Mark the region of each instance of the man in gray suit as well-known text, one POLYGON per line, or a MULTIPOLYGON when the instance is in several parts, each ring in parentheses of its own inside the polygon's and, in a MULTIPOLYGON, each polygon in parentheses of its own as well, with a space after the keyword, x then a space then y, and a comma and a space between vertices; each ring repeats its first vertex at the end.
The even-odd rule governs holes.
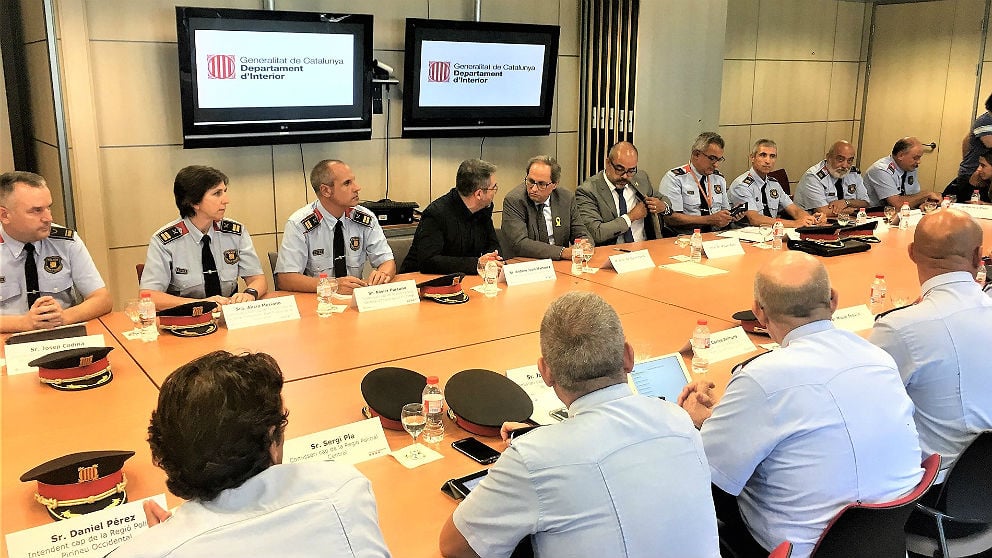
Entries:
POLYGON ((576 190, 576 202, 580 217, 597 245, 631 242, 656 239, 661 237, 662 216, 671 214, 669 199, 655 191, 647 174, 637 169, 638 155, 636 147, 628 142, 619 142, 610 149, 606 158, 604 171, 589 178, 576 190))
POLYGON ((540 155, 529 159, 524 182, 513 189, 504 198, 501 230, 509 246, 512 256, 546 259, 571 259, 570 243, 577 238, 588 238, 589 234, 580 219, 574 202, 574 194, 567 189, 557 190, 562 170, 555 158, 545 155, 540 155))

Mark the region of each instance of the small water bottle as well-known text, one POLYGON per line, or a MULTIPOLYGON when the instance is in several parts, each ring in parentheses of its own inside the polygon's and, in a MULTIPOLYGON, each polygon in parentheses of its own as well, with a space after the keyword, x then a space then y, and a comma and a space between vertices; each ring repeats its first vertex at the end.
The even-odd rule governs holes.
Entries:
POLYGON ((708 371, 709 360, 708 359, 708 353, 710 346, 710 340, 711 336, 707 320, 699 319, 693 332, 691 344, 693 351, 693 357, 691 361, 691 365, 693 373, 704 373, 708 371))
POLYGON ((980 200, 980 194, 978 189, 974 189, 970 199, 971 202, 979 202, 980 200))
POLYGON ((571 251, 571 259, 572 263, 571 268, 572 275, 577 275, 582 274, 584 270, 583 251, 583 245, 577 241, 573 245, 571 251))
POLYGON ((860 208, 857 213, 856 218, 856 225, 863 225, 867 223, 867 216, 865 208, 860 208))
POLYGON ((870 289, 870 294, 869 301, 871 311, 875 314, 879 313, 884 310, 887 300, 887 285, 883 274, 877 274, 873 280, 870 289))
POLYGON ((944 196, 941 202, 940 206, 944 209, 948 208, 951 204, 951 200, 949 196, 944 196))
POLYGON ((333 312, 333 296, 336 290, 336 280, 329 277, 327 273, 320 273, 318 284, 316 289, 317 297, 317 315, 322 318, 330 317, 333 312))
POLYGON ((976 273, 975 279, 977 283, 984 286, 986 282, 987 278, 987 270, 984 261, 979 267, 976 273))
POLYGON ((437 443, 443 440, 444 436, 444 426, 442 418, 444 402, 444 395, 439 385, 437 376, 430 376, 427 380, 427 384, 423 390, 422 401, 424 412, 426 419, 426 424, 423 434, 424 441, 428 443, 437 443))
POLYGON ((484 275, 483 279, 484 293, 486 297, 495 297, 498 292, 498 284, 499 267, 495 259, 489 259, 486 263, 484 269, 484 275))
POLYGON ((785 233, 783 224, 780 220, 776 220, 772 227, 773 237, 773 241, 772 248, 776 250, 781 250, 783 246, 783 238, 785 233))
POLYGON ((150 295, 150 291, 142 291, 139 306, 139 310, 141 329, 141 340, 144 342, 153 342, 157 340, 158 336, 157 318, 155 305, 150 295))
POLYGON ((908 220, 910 215, 910 208, 908 203, 904 203, 900 209, 900 213, 899 230, 907 230, 909 226, 908 220))
POLYGON ((693 263, 700 263, 702 258, 702 238, 700 229, 695 229, 690 239, 690 261, 693 263))

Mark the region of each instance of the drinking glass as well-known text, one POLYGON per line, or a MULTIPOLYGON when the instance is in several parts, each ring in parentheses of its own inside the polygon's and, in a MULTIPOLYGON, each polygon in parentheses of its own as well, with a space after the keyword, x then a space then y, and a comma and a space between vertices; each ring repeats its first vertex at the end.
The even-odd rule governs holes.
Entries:
POLYGON ((921 210, 924 215, 928 214, 934 210, 938 207, 937 203, 933 201, 926 201, 921 206, 921 210))
POLYGON ((884 219, 887 224, 891 224, 898 210, 893 206, 886 206, 884 209, 884 219))
POLYGON ((847 226, 850 222, 850 215, 846 213, 841 212, 836 215, 837 224, 841 226, 847 226))
POLYGON ((682 234, 676 238, 675 243, 680 249, 684 249, 688 247, 691 239, 689 235, 682 234))
POLYGON ((772 224, 760 224, 759 227, 759 232, 761 239, 760 245, 767 246, 767 242, 772 232, 772 224))
POLYGON ((591 268, 588 266, 588 262, 592 259, 595 251, 595 247, 591 241, 587 239, 582 239, 582 253, 583 267, 585 272, 591 272, 591 268))
POLYGON ((404 428, 413 438, 412 449, 407 455, 410 459, 417 460, 422 459, 425 455, 416 447, 418 437, 424 429, 426 425, 426 419, 422 403, 411 403, 403 406, 401 414, 401 421, 404 428))
POLYGON ((129 333, 136 334, 142 331, 141 326, 140 303, 140 299, 129 299, 126 303, 124 310, 125 315, 129 318, 134 326, 134 329, 129 333))

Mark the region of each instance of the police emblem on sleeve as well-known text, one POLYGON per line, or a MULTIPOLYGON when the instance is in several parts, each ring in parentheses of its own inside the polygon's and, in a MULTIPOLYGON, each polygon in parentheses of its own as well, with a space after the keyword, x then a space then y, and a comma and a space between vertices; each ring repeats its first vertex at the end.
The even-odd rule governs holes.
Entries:
POLYGON ((61 256, 49 256, 44 258, 44 268, 46 272, 53 274, 60 272, 63 268, 63 264, 61 256))
POLYGON ((779 191, 776 187, 776 189, 771 189, 769 192, 769 196, 773 199, 778 199, 779 197, 779 191))
POLYGON ((907 179, 907 181, 909 185, 913 185, 914 183, 914 176, 909 176, 907 179))
POLYGON ((847 188, 847 192, 850 194, 854 194, 856 190, 856 185, 854 184, 849 184, 847 188))
POLYGON ((239 251, 235 249, 227 250, 223 253, 225 263, 230 264, 236 264, 239 260, 239 251))
POLYGON ((350 246, 351 250, 356 251, 358 251, 360 247, 360 239, 358 236, 354 236, 350 238, 350 246))

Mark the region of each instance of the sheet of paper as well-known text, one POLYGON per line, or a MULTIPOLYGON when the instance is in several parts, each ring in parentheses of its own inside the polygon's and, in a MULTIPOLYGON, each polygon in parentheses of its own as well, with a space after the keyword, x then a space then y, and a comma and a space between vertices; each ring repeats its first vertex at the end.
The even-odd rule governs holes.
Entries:
POLYGON ((623 252, 609 256, 610 263, 619 275, 620 274, 647 269, 652 269, 655 265, 646 249, 629 252, 623 253, 623 252))
POLYGON ((84 336, 16 344, 4 346, 4 354, 7 366, 7 375, 30 373, 37 373, 37 367, 31 367, 27 364, 35 359, 57 351, 87 347, 100 347, 105 346, 105 340, 102 334, 84 336))
POLYGON ((414 280, 405 280, 396 282, 357 288, 353 291, 359 313, 362 312, 420 303, 419 294, 414 280))
POLYGON ((955 203, 951 206, 969 214, 976 219, 992 219, 992 205, 986 205, 962 203, 955 203))
POLYGON ((711 333, 709 359, 710 363, 718 362, 758 350, 740 325, 736 327, 726 330, 711 333))
POLYGON ((674 264, 665 264, 658 266, 661 268, 695 277, 706 277, 728 273, 729 271, 706 265, 689 262, 683 262, 674 264))
MULTIPOLYGON (((731 238, 736 238, 745 241, 756 243, 763 241, 758 227, 752 226, 739 229, 726 230, 716 235, 720 237, 731 238)), ((769 243, 771 239, 770 234, 766 239, 769 243)))
POLYGON ((300 316, 295 297, 291 295, 221 306, 227 328, 233 330, 253 326, 292 320, 298 320, 300 316))
POLYGON ((390 454, 402 465, 408 469, 412 469, 420 466, 443 458, 442 454, 422 444, 412 444, 394 451, 390 454))
POLYGON ((853 332, 861 331, 871 329, 874 323, 874 317, 867 305, 864 304, 836 310, 832 317, 835 327, 853 332))
MULTIPOLYGON (((147 528, 146 517, 142 507, 144 500, 138 500, 99 511, 13 533, 7 534, 6 539, 9 558, 61 557, 66 556, 92 558, 103 557, 147 528)), ((167 508, 165 494, 159 494, 150 498, 163 508, 167 508)), ((25 502, 24 505, 38 505, 33 502, 25 502)))
POLYGON ((739 239, 733 238, 725 238, 714 240, 704 241, 702 245, 704 253, 708 259, 716 259, 724 257, 744 255, 744 251, 739 239))
POLYGON ((286 440, 284 444, 284 462, 289 463, 317 461, 332 461, 350 464, 358 463, 390 453, 390 449, 378 416, 365 420, 286 440))
POLYGON ((551 259, 544 259, 519 263, 509 264, 505 264, 503 268, 503 275, 508 286, 513 286, 546 281, 552 281, 556 279, 556 275, 551 259))
POLYGON ((558 420, 551 416, 552 412, 565 409, 564 403, 558 398, 553 389, 545 384, 536 365, 531 365, 507 370, 506 377, 521 386, 531 398, 534 406, 534 410, 531 419, 539 424, 546 425, 558 422, 558 420))

